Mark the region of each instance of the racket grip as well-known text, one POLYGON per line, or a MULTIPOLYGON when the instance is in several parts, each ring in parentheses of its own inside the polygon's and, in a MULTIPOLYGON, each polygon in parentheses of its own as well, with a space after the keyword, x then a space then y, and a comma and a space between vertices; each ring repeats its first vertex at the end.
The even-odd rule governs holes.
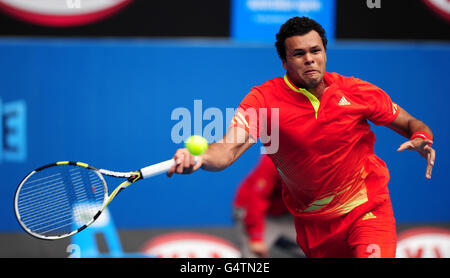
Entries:
MULTIPOLYGON (((142 176, 143 179, 157 175, 167 172, 175 163, 174 159, 172 159, 152 165, 148 166, 144 168, 140 169, 142 176)), ((197 157, 194 157, 196 163, 198 161, 197 157)))
POLYGON ((175 163, 174 159, 172 159, 152 165, 148 166, 144 168, 140 169, 142 176, 143 179, 157 175, 167 172, 174 164, 175 163))

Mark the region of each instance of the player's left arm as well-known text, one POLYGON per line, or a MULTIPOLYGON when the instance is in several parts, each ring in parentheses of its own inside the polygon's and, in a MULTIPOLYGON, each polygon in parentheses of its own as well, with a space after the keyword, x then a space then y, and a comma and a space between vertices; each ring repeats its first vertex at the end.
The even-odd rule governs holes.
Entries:
POLYGON ((431 178, 432 169, 435 162, 435 150, 431 146, 433 143, 433 134, 430 128, 423 122, 415 118, 406 111, 399 106, 400 111, 397 117, 394 121, 386 126, 403 136, 410 139, 410 140, 404 143, 399 147, 397 151, 400 152, 404 150, 412 150, 418 152, 423 158, 427 159, 426 178, 429 179, 431 178))

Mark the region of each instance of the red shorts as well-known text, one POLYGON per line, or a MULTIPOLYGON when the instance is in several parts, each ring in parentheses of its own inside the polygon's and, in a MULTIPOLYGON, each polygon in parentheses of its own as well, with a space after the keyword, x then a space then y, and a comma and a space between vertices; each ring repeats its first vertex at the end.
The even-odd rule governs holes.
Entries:
POLYGON ((329 220, 305 220, 295 216, 295 225, 297 233, 297 241, 308 258, 368 258, 372 257, 379 258, 394 258, 396 254, 396 247, 397 241, 395 221, 390 200, 388 199, 381 204, 373 208, 366 204, 360 205, 347 214, 338 218, 329 220))

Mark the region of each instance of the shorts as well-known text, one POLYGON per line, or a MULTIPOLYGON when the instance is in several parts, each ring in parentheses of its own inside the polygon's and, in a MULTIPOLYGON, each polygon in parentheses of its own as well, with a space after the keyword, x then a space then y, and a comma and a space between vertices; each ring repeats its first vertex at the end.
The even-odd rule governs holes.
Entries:
POLYGON ((397 243, 395 220, 390 199, 386 199, 383 203, 374 207, 366 203, 355 208, 349 213, 343 216, 329 220, 314 220, 310 219, 306 220, 296 216, 294 220, 297 233, 297 241, 307 257, 312 258, 395 258, 397 243))

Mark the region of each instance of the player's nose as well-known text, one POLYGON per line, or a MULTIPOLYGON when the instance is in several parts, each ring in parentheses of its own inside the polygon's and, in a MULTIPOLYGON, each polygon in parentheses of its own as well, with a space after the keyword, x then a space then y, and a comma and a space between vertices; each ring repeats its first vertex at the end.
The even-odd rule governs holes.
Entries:
POLYGON ((308 53, 306 53, 304 57, 305 61, 304 62, 305 65, 310 65, 314 63, 314 61, 312 55, 308 53))

